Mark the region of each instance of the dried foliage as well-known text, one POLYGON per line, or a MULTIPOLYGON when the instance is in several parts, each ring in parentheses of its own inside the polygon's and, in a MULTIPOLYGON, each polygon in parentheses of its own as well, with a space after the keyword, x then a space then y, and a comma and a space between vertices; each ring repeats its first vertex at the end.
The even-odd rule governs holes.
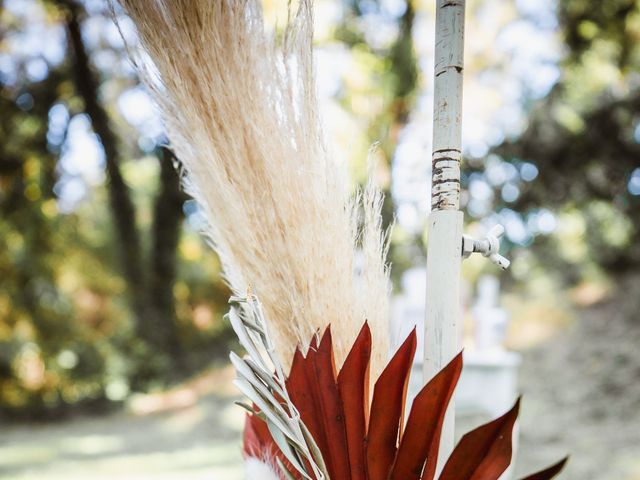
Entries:
POLYGON ((289 362, 297 345, 305 343, 312 334, 332 322, 336 338, 336 360, 342 363, 364 317, 368 319, 374 336, 373 369, 377 371, 387 357, 388 273, 384 263, 385 241, 380 225, 381 197, 373 187, 364 192, 360 202, 351 200, 342 165, 336 162, 324 141, 317 109, 312 60, 312 10, 310 0, 302 0, 291 16, 280 44, 265 32, 261 9, 258 0, 120 0, 136 26, 145 55, 137 55, 137 64, 160 108, 173 148, 185 167, 187 189, 199 203, 209 224, 206 232, 220 256, 228 282, 236 293, 243 292, 250 281, 263 300, 280 357, 289 362))
MULTIPOLYGON (((407 385, 416 345, 415 331, 411 333, 385 368, 376 382, 370 403, 368 386, 371 339, 369 326, 365 323, 342 368, 337 375, 333 358, 331 331, 328 327, 318 344, 316 336, 306 356, 297 350, 286 385, 290 398, 319 448, 330 478, 342 480, 431 480, 435 478, 439 444, 444 417, 462 368, 462 354, 458 356, 424 387, 415 398, 405 426, 404 413, 407 385)), ((512 433, 519 409, 519 400, 512 409, 501 417, 466 434, 457 445, 438 478, 442 480, 498 480, 512 462, 512 433)), ((282 457, 261 420, 256 415, 248 417, 245 429, 245 454, 265 459, 282 457)), ((549 468, 528 477, 524 480, 548 480, 558 475, 566 459, 549 468)), ((285 471, 281 462, 281 478, 302 478, 292 471, 285 471)))
MULTIPOLYGON (((257 429, 262 429, 260 435, 270 435, 284 458, 279 459, 273 454, 273 459, 286 471, 292 469, 298 472, 306 479, 326 477, 324 465, 317 446, 303 423, 287 392, 282 366, 275 352, 268 327, 265 321, 261 305, 255 297, 249 294, 247 298, 231 297, 231 310, 227 316, 242 346, 248 354, 244 360, 232 352, 230 358, 236 370, 238 377, 233 383, 253 402, 253 406, 237 403, 264 421, 257 429)), ((245 443, 251 445, 255 443, 254 437, 258 437, 257 430, 246 429, 245 434, 245 443)), ((258 450, 251 449, 250 453, 258 450)))

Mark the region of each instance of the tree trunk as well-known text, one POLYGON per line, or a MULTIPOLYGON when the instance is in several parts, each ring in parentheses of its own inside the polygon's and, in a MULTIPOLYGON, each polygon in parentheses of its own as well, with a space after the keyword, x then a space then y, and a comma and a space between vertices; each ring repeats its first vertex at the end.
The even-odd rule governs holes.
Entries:
POLYGON ((121 173, 117 139, 111 128, 107 113, 100 103, 98 83, 90 65, 89 59, 82 39, 80 17, 82 8, 74 2, 61 0, 59 3, 67 7, 68 14, 66 24, 70 44, 75 60, 73 67, 76 87, 85 104, 84 108, 91 121, 94 132, 99 138, 104 150, 111 209, 118 239, 122 269, 128 283, 134 310, 139 319, 143 316, 144 306, 144 272, 142 264, 142 249, 138 231, 136 225, 135 210, 130 193, 121 173))
POLYGON ((160 188, 156 200, 154 212, 154 222, 152 232, 151 272, 149 286, 149 302, 156 321, 153 343, 168 353, 174 359, 181 359, 183 352, 181 351, 176 322, 175 302, 173 290, 177 273, 177 261, 176 254, 180 237, 183 214, 183 204, 187 197, 180 189, 180 179, 175 167, 176 158, 169 149, 162 147, 158 156, 160 164, 160 188))
POLYGON ((118 140, 111 127, 107 113, 99 99, 99 84, 91 67, 89 59, 81 34, 82 7, 72 0, 55 0, 68 11, 66 23, 70 44, 75 56, 74 72, 76 87, 85 104, 85 110, 91 120, 94 131, 99 138, 104 149, 111 209, 118 242, 122 271, 127 282, 131 307, 135 317, 136 336, 146 342, 146 347, 142 355, 140 368, 135 375, 135 382, 141 385, 148 379, 166 374, 167 360, 179 360, 181 356, 180 344, 177 332, 173 291, 176 275, 176 254, 180 233, 184 196, 179 189, 179 178, 172 165, 175 158, 168 150, 163 148, 159 157, 161 169, 160 188, 155 206, 152 247, 149 265, 146 264, 139 232, 136 223, 136 213, 130 191, 123 178, 120 167, 121 157, 118 148, 118 140))

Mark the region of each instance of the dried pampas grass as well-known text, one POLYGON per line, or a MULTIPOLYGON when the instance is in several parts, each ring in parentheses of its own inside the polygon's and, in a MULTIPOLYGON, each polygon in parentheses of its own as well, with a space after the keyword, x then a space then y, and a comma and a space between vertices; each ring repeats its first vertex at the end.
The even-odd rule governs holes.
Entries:
POLYGON ((245 474, 245 480, 280 480, 280 476, 276 473, 277 469, 253 457, 249 457, 244 460, 245 474))
POLYGON ((350 199, 344 168, 334 160, 323 139, 315 91, 312 56, 312 1, 302 0, 290 20, 279 43, 265 33, 259 0, 120 0, 137 28, 144 53, 133 56, 161 111, 173 149, 185 167, 185 186, 198 202, 210 225, 206 232, 223 263, 224 273, 233 291, 243 294, 249 282, 262 300, 283 363, 289 364, 295 348, 331 322, 337 358, 341 364, 364 320, 368 320, 374 336, 373 372, 378 372, 387 356, 389 279, 385 260, 385 241, 380 222, 381 197, 374 188, 368 188, 357 201, 350 199))

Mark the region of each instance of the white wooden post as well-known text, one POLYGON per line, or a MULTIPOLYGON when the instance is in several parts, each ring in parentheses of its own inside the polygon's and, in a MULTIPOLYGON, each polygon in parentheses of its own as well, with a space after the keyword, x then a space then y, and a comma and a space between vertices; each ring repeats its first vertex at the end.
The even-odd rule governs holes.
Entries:
MULTIPOLYGON (((434 87, 434 100, 431 213, 429 221, 424 362, 424 380, 428 381, 457 354, 460 348, 461 319, 460 308, 460 274, 462 254, 463 214, 459 210, 460 188, 461 137, 465 0, 436 0, 436 25, 434 87)), ((443 428, 438 465, 439 472, 454 447, 454 408, 453 401, 447 413, 443 428)))

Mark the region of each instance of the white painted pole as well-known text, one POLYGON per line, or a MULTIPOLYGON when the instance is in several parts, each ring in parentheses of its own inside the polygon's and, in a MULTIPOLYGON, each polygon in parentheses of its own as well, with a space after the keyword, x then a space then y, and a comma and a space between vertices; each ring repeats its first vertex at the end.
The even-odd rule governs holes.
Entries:
MULTIPOLYGON (((424 380, 428 381, 457 354, 460 348, 461 323, 460 302, 460 274, 462 255, 463 214, 459 210, 460 188, 461 139, 464 27, 465 0, 436 0, 436 22, 432 174, 432 209, 429 219, 426 308, 424 362, 424 380)), ((439 453, 438 472, 443 466, 454 447, 454 406, 452 402, 445 419, 439 453)))

